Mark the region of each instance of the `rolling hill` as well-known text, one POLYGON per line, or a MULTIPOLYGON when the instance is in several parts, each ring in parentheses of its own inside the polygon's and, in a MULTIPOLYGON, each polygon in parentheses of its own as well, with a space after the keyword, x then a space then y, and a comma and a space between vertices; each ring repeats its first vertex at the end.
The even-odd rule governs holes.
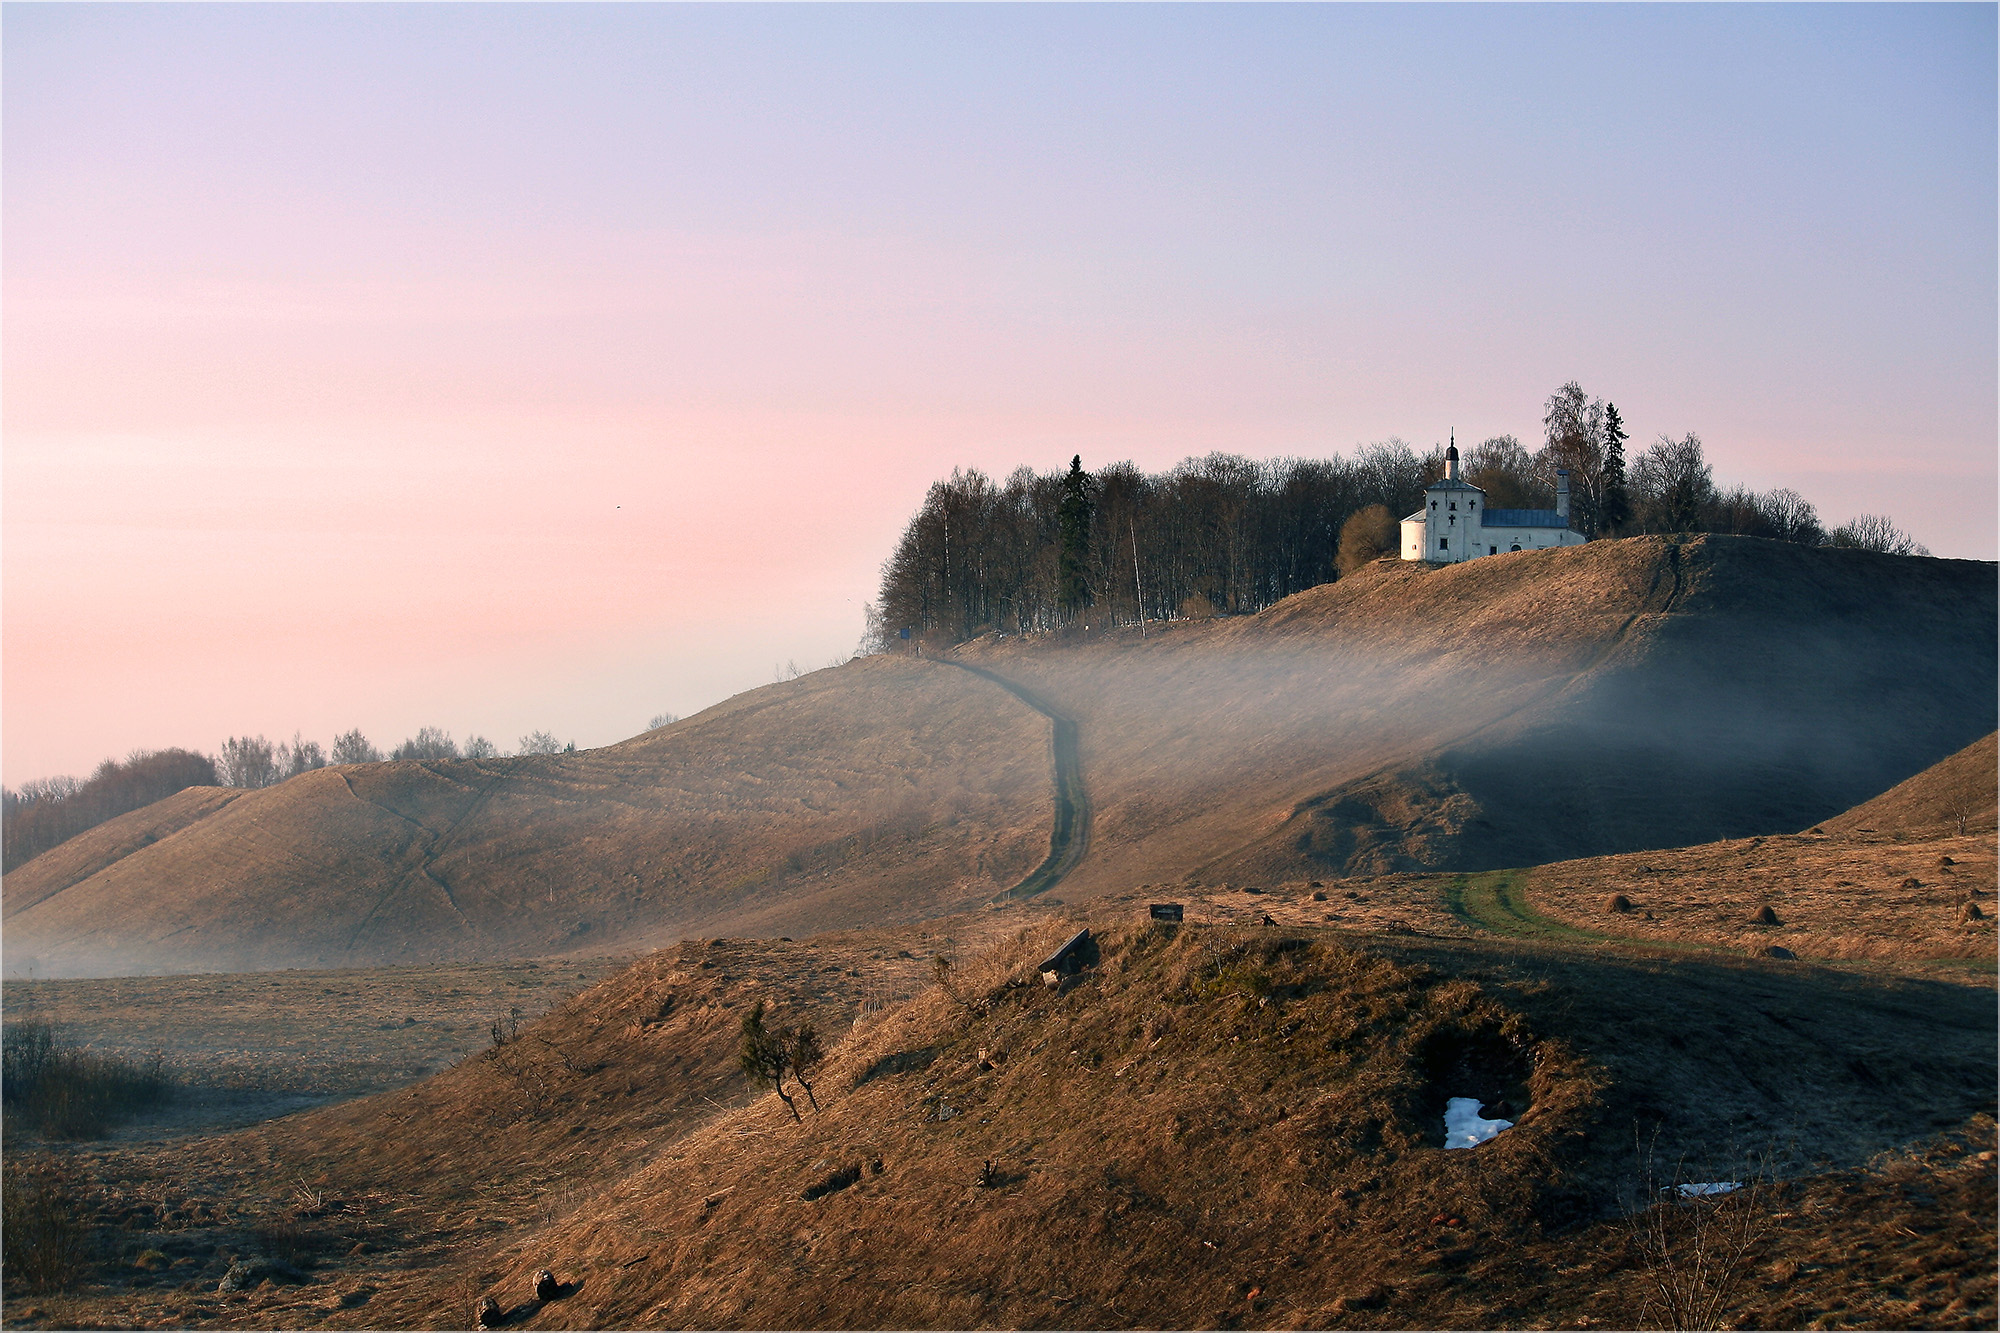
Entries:
POLYGON ((1091 853, 1063 888, 1066 896, 1161 880, 1272 882, 1314 875, 1507 867, 1801 829, 1879 793, 1993 730, 1996 659, 1995 570, 1991 564, 1892 557, 1738 537, 1640 538, 1492 557, 1442 569, 1390 560, 1249 617, 1171 626, 1050 651, 1033 641, 981 639, 961 655, 1024 685, 1076 722, 1093 817, 1091 853))
POLYGON ((1728 1302, 1733 1327, 1798 1327, 1836 1311, 1840 1327, 1992 1326, 1994 1017, 1991 988, 1605 941, 1369 933, 1325 925, 1146 921, 1143 897, 1118 896, 1081 911, 1031 902, 916 926, 785 941, 691 941, 637 960, 502 1043, 421 1084, 235 1133, 93 1153, 91 1205, 112 1256, 152 1249, 156 1268, 109 1258, 70 1305, 8 1301, 9 1326, 463 1327, 488 1293, 510 1327, 882 1328, 1019 1327, 1646 1327, 1660 1260, 1643 1230, 1706 1217, 1653 1199, 1679 1182, 1756 1181, 1719 1214, 1746 1228, 1750 1253, 1728 1302), (734 1069, 739 1018, 761 999, 777 1021, 818 1023, 831 1055, 798 1119, 734 1069), (1467 1096, 1513 1126, 1471 1152, 1443 1151, 1445 1106, 1467 1096), (1082 924, 1095 933, 1096 960, 1061 987, 1037 977, 1038 961, 1082 924), (262 1253, 301 1269, 232 1290, 231 1265, 262 1253), (956 955, 943 985, 925 964, 932 950, 956 955), (541 1268, 561 1282, 553 1297, 529 1299, 541 1268))
POLYGON ((657 733, 586 754, 529 759, 369 765, 323 770, 256 793, 191 792, 91 831, 7 876, 4 899, 8 968, 43 974, 423 962, 649 946, 700 933, 787 933, 922 919, 1026 883, 1073 900, 1146 882, 1266 882, 1418 870, 1479 870, 1797 830, 1876 795, 1995 729, 1995 567, 1713 536, 1636 538, 1435 568, 1388 561, 1250 616, 1105 632, 974 640, 948 663, 883 655, 747 694, 657 733))
POLYGON ((1996 749, 1996 734, 1990 734, 1876 797, 1823 823, 1828 833, 1967 833, 1993 829, 2000 814, 2000 749, 1996 749))
POLYGON ((880 657, 749 692, 695 717, 612 747, 570 755, 474 761, 395 762, 325 768, 259 791, 194 789, 86 832, 5 877, 5 942, 8 970, 46 976, 478 960, 643 947, 709 928, 772 933, 931 916, 1008 888, 1047 855, 1051 812, 1048 720, 986 680, 914 662, 880 657))

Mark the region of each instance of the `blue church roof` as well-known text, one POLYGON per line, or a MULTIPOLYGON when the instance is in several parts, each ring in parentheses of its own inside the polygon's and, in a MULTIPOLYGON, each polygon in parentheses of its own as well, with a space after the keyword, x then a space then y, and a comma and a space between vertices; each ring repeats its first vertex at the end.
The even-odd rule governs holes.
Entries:
POLYGON ((1499 527, 1543 527, 1563 530, 1569 527, 1569 521, 1554 509, 1500 509, 1488 508, 1481 517, 1481 525, 1486 528, 1499 527))

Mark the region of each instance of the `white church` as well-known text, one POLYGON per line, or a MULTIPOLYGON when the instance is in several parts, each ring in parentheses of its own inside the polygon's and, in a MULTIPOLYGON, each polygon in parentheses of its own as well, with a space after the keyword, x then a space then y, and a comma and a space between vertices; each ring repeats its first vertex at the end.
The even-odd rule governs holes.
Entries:
POLYGON ((1569 527, 1570 497, 1568 470, 1557 470, 1556 508, 1549 510, 1488 509, 1484 490, 1461 479, 1455 440, 1447 450, 1444 477, 1427 488, 1424 508, 1400 521, 1402 560, 1453 563, 1491 554, 1585 544, 1586 538, 1569 527))

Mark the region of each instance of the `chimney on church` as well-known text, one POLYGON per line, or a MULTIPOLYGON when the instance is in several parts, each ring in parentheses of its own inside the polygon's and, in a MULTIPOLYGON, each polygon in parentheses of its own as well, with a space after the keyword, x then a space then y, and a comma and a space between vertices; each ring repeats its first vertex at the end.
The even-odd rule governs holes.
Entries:
POLYGON ((1445 465, 1444 476, 1446 480, 1455 481, 1459 479, 1459 456, 1455 446, 1455 430, 1445 457, 1445 465))
POLYGON ((1570 514, 1570 503, 1571 497, 1568 469, 1558 469, 1556 475, 1556 514, 1567 524, 1570 514))

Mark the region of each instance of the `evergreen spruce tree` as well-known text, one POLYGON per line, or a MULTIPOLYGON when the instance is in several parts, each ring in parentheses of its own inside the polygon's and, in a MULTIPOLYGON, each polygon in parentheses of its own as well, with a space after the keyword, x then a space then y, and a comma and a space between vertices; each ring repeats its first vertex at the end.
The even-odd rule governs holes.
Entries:
POLYGON ((1072 617, 1092 603, 1089 581, 1089 543, 1092 520, 1091 478, 1081 467, 1079 455, 1073 457, 1070 470, 1062 484, 1063 497, 1058 508, 1059 543, 1057 592, 1060 611, 1065 618, 1072 617))
POLYGON ((1624 442, 1628 437, 1614 404, 1606 404, 1603 426, 1603 458, 1598 509, 1598 535, 1617 536, 1630 519, 1631 509, 1626 480, 1624 442))

